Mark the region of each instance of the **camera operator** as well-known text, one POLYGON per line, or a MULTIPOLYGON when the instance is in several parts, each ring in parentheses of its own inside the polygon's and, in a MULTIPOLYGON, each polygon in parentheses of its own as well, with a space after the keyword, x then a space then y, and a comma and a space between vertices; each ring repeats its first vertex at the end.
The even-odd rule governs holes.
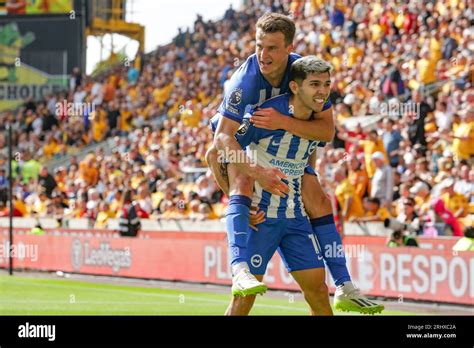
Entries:
POLYGON ((122 207, 119 217, 119 232, 121 236, 136 237, 138 233, 141 228, 141 224, 137 212, 139 208, 138 204, 133 198, 133 190, 126 190, 124 194, 122 203, 122 207))
POLYGON ((409 197, 404 199, 402 202, 402 213, 395 219, 385 219, 384 223, 384 227, 394 230, 388 242, 387 246, 391 247, 404 246, 413 246, 417 247, 418 243, 416 239, 416 235, 421 233, 420 221, 414 209, 415 203, 413 198, 409 197))
POLYGON ((460 238, 457 243, 453 246, 452 250, 457 251, 474 251, 474 228, 473 226, 469 226, 464 229, 464 237, 460 238))
POLYGON ((397 230, 392 233, 389 240, 387 244, 388 247, 399 247, 403 246, 412 247, 418 247, 418 243, 415 237, 411 236, 412 235, 397 230))

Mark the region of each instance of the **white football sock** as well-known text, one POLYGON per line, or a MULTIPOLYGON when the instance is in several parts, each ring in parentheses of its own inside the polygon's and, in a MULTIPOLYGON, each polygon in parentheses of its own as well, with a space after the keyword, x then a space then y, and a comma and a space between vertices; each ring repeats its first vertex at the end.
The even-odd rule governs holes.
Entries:
POLYGON ((339 286, 345 288, 345 290, 351 290, 355 288, 352 282, 351 281, 347 281, 345 282, 341 285, 339 286))
POLYGON ((239 263, 232 265, 232 275, 235 276, 239 272, 244 269, 245 269, 249 270, 249 266, 248 266, 247 262, 239 262, 239 263))

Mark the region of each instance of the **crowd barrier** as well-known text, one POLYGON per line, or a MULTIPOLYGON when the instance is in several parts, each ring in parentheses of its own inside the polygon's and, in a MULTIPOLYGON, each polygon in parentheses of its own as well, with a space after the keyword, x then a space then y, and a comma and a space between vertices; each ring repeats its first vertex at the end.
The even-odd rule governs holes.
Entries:
MULTIPOLYGON (((222 232, 225 228, 225 222, 221 220, 206 220, 202 221, 188 220, 168 220, 146 219, 141 219, 142 231, 199 231, 222 232)), ((65 219, 62 226, 59 225, 58 220, 51 218, 42 218, 38 219, 32 218, 13 218, 13 226, 21 228, 32 228, 39 222, 43 228, 53 229, 55 228, 62 229, 64 228, 81 230, 93 228, 93 224, 89 219, 85 218, 65 219)), ((346 222, 344 225, 345 234, 352 235, 388 236, 391 232, 390 230, 385 228, 382 222, 359 222, 361 223, 346 222)), ((112 230, 118 230, 119 226, 119 219, 109 219, 107 223, 107 229, 112 230)), ((9 220, 6 216, 0 219, 0 228, 9 226, 9 220)))
MULTIPOLYGON (((113 231, 75 230, 51 230, 45 235, 29 235, 25 229, 15 229, 13 254, 15 269, 73 272, 87 274, 221 284, 231 284, 231 275, 228 262, 226 235, 222 232, 208 232, 204 231, 184 232, 166 231, 144 232, 137 238, 123 238, 113 231)), ((455 252, 451 250, 456 240, 448 238, 424 238, 419 241, 423 248, 389 248, 385 246, 386 238, 374 236, 345 236, 344 241, 344 250, 354 282, 368 295, 418 300, 474 305, 474 252, 455 252)), ((284 290, 298 290, 297 286, 286 270, 277 253, 270 262, 265 279, 270 288, 284 290)), ((0 235, 0 268, 9 267, 5 251, 8 247, 8 229, 2 228, 0 235)), ((329 289, 334 292, 334 285, 328 276, 329 289)), ((323 252, 341 252, 332 248, 326 248, 323 252)), ((260 262, 256 255, 251 262, 260 262)))

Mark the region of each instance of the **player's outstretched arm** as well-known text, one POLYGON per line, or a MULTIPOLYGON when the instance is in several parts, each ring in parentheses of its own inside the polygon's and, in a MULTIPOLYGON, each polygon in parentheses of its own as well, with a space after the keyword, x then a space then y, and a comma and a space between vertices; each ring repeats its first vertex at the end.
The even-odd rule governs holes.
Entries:
POLYGON ((253 178, 260 183, 263 189, 271 193, 284 197, 289 191, 288 187, 281 179, 285 179, 285 176, 281 171, 276 168, 270 167, 268 168, 258 165, 255 160, 250 160, 235 138, 235 135, 239 127, 239 123, 226 117, 222 117, 219 122, 214 139, 214 144, 218 152, 218 161, 220 157, 223 160, 229 156, 233 155, 232 157, 239 160, 232 162, 237 168, 241 172, 253 178))
POLYGON ((335 125, 333 117, 333 110, 331 106, 330 108, 314 115, 313 120, 302 120, 283 115, 274 109, 272 108, 267 108, 259 109, 252 114, 251 122, 257 127, 271 130, 282 129, 302 138, 310 140, 322 141, 327 142, 331 142, 335 134, 335 125))

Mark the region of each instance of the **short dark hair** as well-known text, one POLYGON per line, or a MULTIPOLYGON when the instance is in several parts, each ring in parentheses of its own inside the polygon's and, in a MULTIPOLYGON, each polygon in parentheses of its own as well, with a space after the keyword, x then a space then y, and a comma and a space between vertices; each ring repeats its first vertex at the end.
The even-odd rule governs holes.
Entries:
POLYGON ((371 198, 367 198, 367 202, 377 204, 380 208, 380 199, 376 197, 369 197, 371 198))
POLYGON ((315 56, 306 56, 295 61, 292 65, 290 69, 289 81, 294 81, 298 82, 306 79, 308 75, 313 74, 321 74, 326 72, 330 74, 333 68, 331 64, 328 62, 315 56))
POLYGON ((123 203, 132 203, 133 201, 133 197, 134 193, 133 190, 129 189, 127 189, 124 193, 123 198, 122 196, 123 203))
POLYGON ((274 13, 267 13, 258 19, 256 25, 256 29, 260 29, 265 33, 273 33, 280 32, 284 35, 285 39, 285 44, 289 45, 293 42, 296 30, 295 23, 288 17, 282 14, 274 13))
POLYGON ((468 238, 474 238, 474 228, 473 226, 469 226, 464 229, 464 236, 468 238))

